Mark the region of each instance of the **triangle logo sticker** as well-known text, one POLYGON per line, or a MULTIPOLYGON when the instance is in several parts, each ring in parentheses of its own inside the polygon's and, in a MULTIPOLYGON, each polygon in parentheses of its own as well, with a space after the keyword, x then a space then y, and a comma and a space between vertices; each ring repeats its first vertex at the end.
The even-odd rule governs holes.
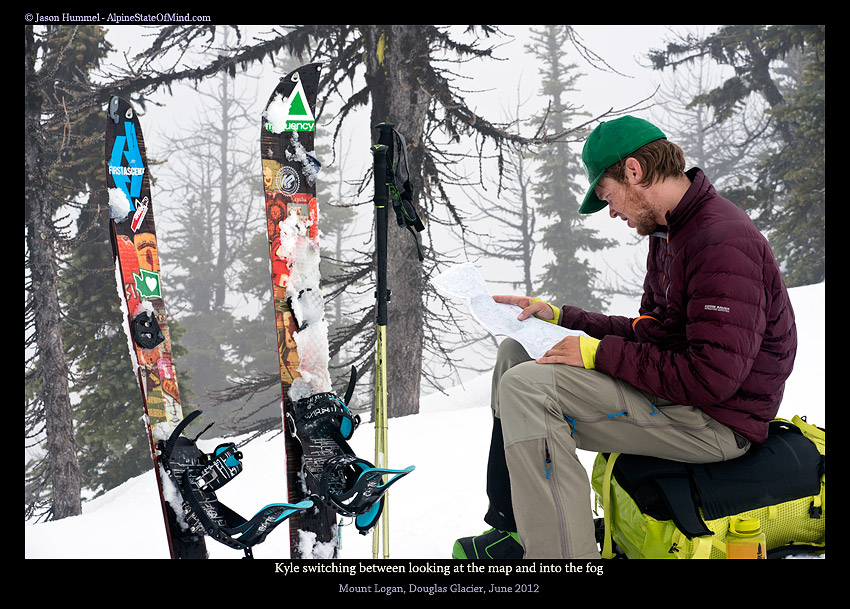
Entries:
POLYGON ((289 109, 288 114, 291 119, 295 120, 299 119, 313 120, 313 116, 305 102, 303 88, 299 80, 289 99, 289 109))
POLYGON ((269 105, 265 111, 266 129, 274 133, 280 133, 286 131, 315 131, 315 119, 307 100, 302 83, 300 79, 295 81, 295 86, 287 99, 276 98, 269 105))

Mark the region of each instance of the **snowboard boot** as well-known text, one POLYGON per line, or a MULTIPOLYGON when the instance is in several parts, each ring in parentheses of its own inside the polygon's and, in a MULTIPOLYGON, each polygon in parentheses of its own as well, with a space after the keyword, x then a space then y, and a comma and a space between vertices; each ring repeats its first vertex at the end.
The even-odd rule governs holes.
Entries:
POLYGON ((503 531, 492 528, 478 536, 466 537, 456 540, 451 554, 454 559, 522 559, 524 551, 518 540, 517 533, 503 531))

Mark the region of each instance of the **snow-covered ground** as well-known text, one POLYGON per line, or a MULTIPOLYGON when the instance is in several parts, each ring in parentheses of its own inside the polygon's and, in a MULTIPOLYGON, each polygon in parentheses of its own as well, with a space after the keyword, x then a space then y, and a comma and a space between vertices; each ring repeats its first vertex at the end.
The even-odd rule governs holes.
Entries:
MULTIPOLYGON (((444 393, 423 397, 420 414, 389 420, 389 467, 400 468, 415 464, 416 470, 393 487, 390 493, 390 557, 396 559, 450 559, 452 544, 457 537, 476 534, 489 527, 481 520, 487 506, 484 481, 490 433, 489 376, 484 375, 444 393)), ((84 504, 82 516, 38 524, 25 523, 25 558, 98 559, 168 558, 153 471, 132 479, 102 497, 84 504)), ((795 370, 788 382, 779 417, 806 416, 809 422, 825 428, 825 283, 790 290, 797 318, 799 345, 795 370)), ((266 505, 285 500, 281 464, 283 436, 279 434, 255 440, 244 447, 243 472, 217 493, 222 502, 247 518, 266 505)), ((352 527, 343 528, 341 554, 342 559, 372 559, 372 535, 362 536, 352 527)), ((287 535, 277 530, 253 550, 255 558, 280 559, 289 557, 287 535)), ((374 457, 374 427, 364 422, 350 442, 357 455, 371 461, 374 457)), ((209 539, 207 543, 212 559, 240 559, 242 554, 209 539)), ((581 460, 589 470, 596 454, 580 451, 581 460)), ((200 442, 203 450, 211 451, 219 442, 213 439, 200 442)))

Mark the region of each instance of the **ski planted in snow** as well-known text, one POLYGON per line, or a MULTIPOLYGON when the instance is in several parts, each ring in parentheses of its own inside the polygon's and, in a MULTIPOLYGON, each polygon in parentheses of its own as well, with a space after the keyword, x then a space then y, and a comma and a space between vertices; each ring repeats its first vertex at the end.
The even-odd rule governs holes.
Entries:
POLYGON ((133 106, 124 99, 114 96, 109 100, 105 138, 105 154, 110 212, 110 228, 117 283, 134 370, 141 392, 147 430, 163 514, 170 556, 174 558, 208 558, 203 535, 181 526, 182 515, 179 501, 168 501, 175 496, 173 487, 161 463, 157 443, 167 439, 184 418, 172 356, 167 314, 162 295, 159 256, 145 146, 139 121, 133 106))
POLYGON ((293 515, 289 518, 291 558, 331 558, 339 556, 338 515, 353 518, 358 531, 364 534, 373 528, 382 511, 386 488, 414 469, 394 470, 377 468, 356 456, 347 443, 359 423, 359 417, 351 414, 348 406, 357 372, 353 371, 343 400, 333 392, 328 370, 328 330, 320 284, 319 214, 316 196, 316 181, 321 165, 314 155, 315 107, 319 85, 321 63, 304 65, 281 79, 263 111, 260 142, 282 396, 283 421, 285 429, 285 464, 289 502, 312 500, 316 507, 293 515))

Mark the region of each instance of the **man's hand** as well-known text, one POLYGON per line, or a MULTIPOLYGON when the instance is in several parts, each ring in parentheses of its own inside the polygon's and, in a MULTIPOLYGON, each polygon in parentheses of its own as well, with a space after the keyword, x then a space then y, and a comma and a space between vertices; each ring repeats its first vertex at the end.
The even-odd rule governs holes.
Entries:
MULTIPOLYGON (((565 338, 555 345, 540 358, 536 362, 541 363, 559 363, 584 368, 578 335, 565 338)), ((496 302, 518 306, 522 309, 517 318, 521 321, 533 316, 546 320, 554 320, 554 313, 552 307, 544 301, 526 296, 494 295, 493 297, 496 302)))
POLYGON ((580 340, 578 336, 567 336, 555 345, 536 361, 541 364, 552 363, 558 363, 583 368, 584 366, 580 346, 580 340))
POLYGON ((544 320, 554 320, 554 314, 550 305, 543 301, 538 300, 532 304, 532 298, 527 296, 494 295, 493 297, 496 302, 518 306, 522 309, 517 318, 521 321, 527 319, 533 315, 544 320))

